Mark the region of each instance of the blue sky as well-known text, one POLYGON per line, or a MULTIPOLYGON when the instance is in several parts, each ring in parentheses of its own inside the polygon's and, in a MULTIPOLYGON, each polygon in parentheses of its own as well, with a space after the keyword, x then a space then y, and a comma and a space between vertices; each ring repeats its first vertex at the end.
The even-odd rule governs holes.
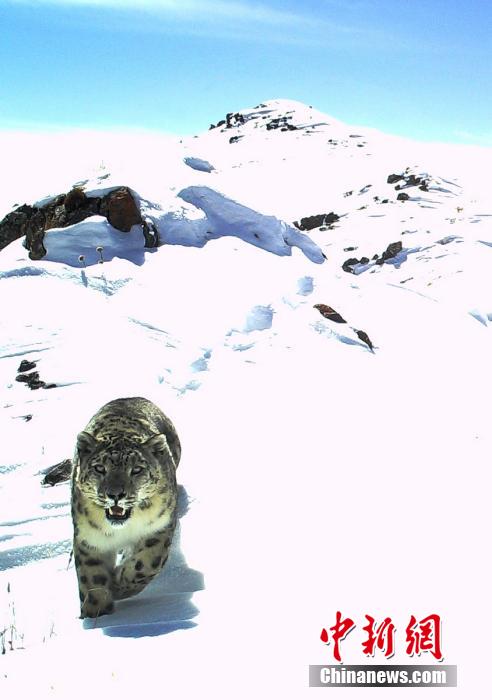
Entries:
POLYGON ((91 128, 136 127, 183 134, 198 133, 231 111, 255 105, 262 100, 279 97, 297 99, 349 123, 371 126, 387 132, 427 140, 492 145, 492 3, 487 0, 325 0, 248 2, 244 0, 0 0, 0 128, 86 127, 91 128))

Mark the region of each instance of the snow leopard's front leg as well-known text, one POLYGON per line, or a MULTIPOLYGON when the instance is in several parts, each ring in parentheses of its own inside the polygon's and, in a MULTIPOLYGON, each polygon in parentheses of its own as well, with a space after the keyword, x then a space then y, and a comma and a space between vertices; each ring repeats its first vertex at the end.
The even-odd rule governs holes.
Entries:
POLYGON ((126 559, 113 582, 113 599, 118 600, 132 596, 141 591, 153 578, 159 574, 168 558, 175 526, 174 522, 163 530, 152 534, 139 541, 131 556, 126 559))
POLYGON ((114 561, 114 555, 103 553, 93 549, 89 550, 75 540, 74 545, 74 556, 79 588, 79 594, 81 611, 80 618, 93 618, 113 612, 114 606, 112 590, 112 584, 114 561))

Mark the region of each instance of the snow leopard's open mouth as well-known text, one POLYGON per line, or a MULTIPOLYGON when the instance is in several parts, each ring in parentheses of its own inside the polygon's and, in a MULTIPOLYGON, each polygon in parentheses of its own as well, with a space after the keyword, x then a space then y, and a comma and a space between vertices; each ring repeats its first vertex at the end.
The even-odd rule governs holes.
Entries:
POLYGON ((115 505, 105 509, 105 514, 108 521, 112 524, 121 524, 127 521, 131 514, 132 510, 131 508, 126 509, 120 506, 115 505))

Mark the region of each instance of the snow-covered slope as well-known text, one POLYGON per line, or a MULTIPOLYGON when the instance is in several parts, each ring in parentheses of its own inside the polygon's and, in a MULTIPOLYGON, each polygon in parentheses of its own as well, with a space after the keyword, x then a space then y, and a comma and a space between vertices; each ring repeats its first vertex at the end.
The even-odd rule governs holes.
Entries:
MULTIPOLYGON (((224 122, 196 137, 152 142, 147 138, 124 159, 94 156, 94 169, 79 182, 90 195, 126 184, 136 195, 145 218, 157 228, 163 246, 146 251, 138 226, 123 235, 100 216, 46 234, 47 258, 32 262, 19 239, 0 252, 1 343, 0 352, 2 451, 0 471, 0 631, 5 628, 6 654, 0 657, 0 675, 19 689, 37 679, 36 695, 66 696, 74 684, 74 656, 84 657, 84 684, 93 676, 101 689, 126 697, 157 684, 163 692, 188 699, 199 693, 243 697, 262 691, 285 697, 307 697, 307 665, 333 662, 332 651, 318 639, 321 629, 333 625, 337 609, 359 621, 359 630, 343 642, 344 663, 384 662, 384 657, 365 658, 358 643, 365 614, 393 618, 402 636, 410 615, 441 614, 445 663, 459 664, 459 697, 483 697, 487 626, 469 627, 489 613, 487 564, 491 443, 487 401, 490 394, 492 207, 484 196, 489 152, 413 143, 343 124, 300 103, 276 100, 228 115, 224 122), (70 562, 69 486, 41 489, 40 472, 71 455, 75 435, 105 400, 139 394, 156 401, 175 421, 184 449, 179 471, 181 520, 171 559, 158 579, 137 597, 120 603, 114 615, 80 623, 74 570, 70 562), (16 378, 21 360, 33 361, 45 386, 33 391, 16 378), (347 321, 335 323, 312 306, 328 304, 347 321), (319 214, 326 223, 301 232, 302 219, 319 214), (374 351, 356 333, 367 333, 374 351)), ((36 163, 28 190, 39 203, 60 193, 61 173, 51 183, 36 177, 36 163)), ((426 654, 410 660, 400 635, 393 663, 431 663, 426 654)))

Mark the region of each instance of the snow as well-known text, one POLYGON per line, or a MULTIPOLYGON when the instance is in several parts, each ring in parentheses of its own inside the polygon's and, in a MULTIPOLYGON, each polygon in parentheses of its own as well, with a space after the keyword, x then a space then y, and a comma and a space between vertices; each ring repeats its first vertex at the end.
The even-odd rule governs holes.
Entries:
MULTIPOLYGON (((98 216, 46 235, 47 258, 32 262, 19 240, 0 252, 0 356, 2 460, 0 467, 0 625, 14 648, 0 658, 5 690, 28 691, 35 677, 37 697, 86 696, 88 682, 125 698, 159 683, 163 693, 185 698, 212 693, 218 698, 251 697, 252 692, 297 698, 308 697, 308 664, 332 663, 331 649, 318 640, 321 629, 333 625, 337 609, 357 620, 358 628, 341 644, 344 663, 386 663, 382 656, 369 660, 359 650, 365 616, 392 617, 397 627, 395 663, 432 663, 427 655, 412 659, 405 655, 404 631, 410 615, 441 614, 445 663, 458 664, 457 697, 484 697, 488 626, 473 623, 489 615, 488 552, 491 435, 488 406, 491 389, 491 207, 484 195, 489 151, 417 144, 342 123, 299 103, 275 100, 240 112, 245 122, 217 128, 181 142, 141 136, 124 163, 114 142, 102 176, 83 156, 87 191, 97 193, 124 184, 135 192, 146 217, 156 225, 164 243, 159 249, 145 250, 139 226, 123 235, 98 216), (41 488, 42 471, 72 454, 75 436, 104 401, 131 395, 144 395, 161 406, 177 426, 184 452, 178 471, 180 519, 170 559, 161 576, 138 596, 118 603, 114 615, 80 622, 75 574, 70 558, 69 485, 41 488), (406 170, 429 178, 429 192, 405 187, 411 199, 401 203, 386 176, 406 170), (35 360, 41 379, 57 387, 33 391, 14 379, 22 359, 35 360), (332 211, 342 218, 331 226, 302 233, 291 224, 302 217, 332 211), (380 266, 371 260, 395 240, 403 243, 402 253, 380 266), (333 324, 312 307, 319 302, 333 306, 348 324, 333 324), (371 261, 351 274, 341 270, 345 259, 366 257, 371 261), (267 128, 267 122, 285 117, 298 129, 267 128), (373 354, 353 330, 364 329, 375 345, 373 354), (74 668, 76 655, 83 657, 84 683, 74 668), (212 173, 192 167, 202 161, 215 164, 212 173)), ((64 174, 41 180, 34 160, 26 191, 32 202, 57 193, 64 174)))
POLYGON ((216 169, 208 161, 198 158, 193 158, 195 157, 188 156, 183 159, 186 165, 198 171, 207 172, 211 172, 216 169))

